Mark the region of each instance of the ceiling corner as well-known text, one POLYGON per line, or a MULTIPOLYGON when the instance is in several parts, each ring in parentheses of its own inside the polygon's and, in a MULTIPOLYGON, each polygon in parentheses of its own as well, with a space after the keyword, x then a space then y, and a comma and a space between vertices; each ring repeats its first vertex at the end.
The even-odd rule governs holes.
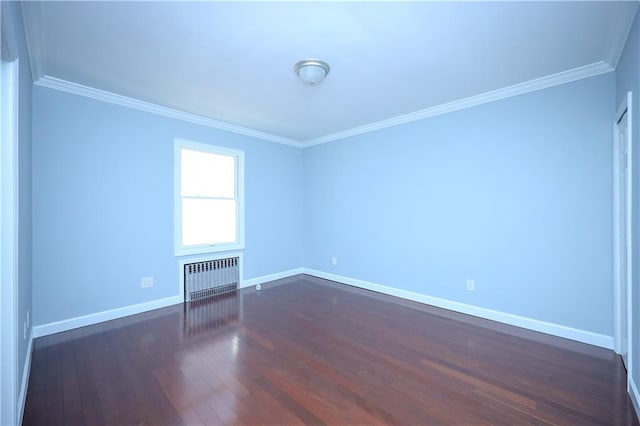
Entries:
POLYGON ((44 42, 42 29, 44 24, 43 15, 43 6, 42 2, 35 1, 33 2, 22 2, 20 3, 25 35, 25 37, 33 81, 36 82, 45 76, 44 63, 44 42))
POLYGON ((2 60, 9 61, 15 60, 18 56, 18 49, 15 37, 15 28, 13 23, 9 16, 10 12, 7 4, 3 2, 0 6, 2 10, 0 13, 0 39, 1 44, 2 60))
POLYGON ((607 63, 614 69, 617 67, 619 61, 636 15, 638 12, 639 2, 635 1, 631 2, 623 2, 616 5, 614 20, 609 38, 607 42, 604 60, 607 63))

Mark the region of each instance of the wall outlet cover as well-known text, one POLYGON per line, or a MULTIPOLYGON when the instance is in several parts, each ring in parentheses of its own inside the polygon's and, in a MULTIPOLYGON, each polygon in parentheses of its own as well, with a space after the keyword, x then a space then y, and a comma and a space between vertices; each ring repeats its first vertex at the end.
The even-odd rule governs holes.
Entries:
POLYGON ((150 277, 143 277, 141 280, 141 288, 146 288, 153 287, 154 283, 154 279, 153 276, 148 276, 150 277))

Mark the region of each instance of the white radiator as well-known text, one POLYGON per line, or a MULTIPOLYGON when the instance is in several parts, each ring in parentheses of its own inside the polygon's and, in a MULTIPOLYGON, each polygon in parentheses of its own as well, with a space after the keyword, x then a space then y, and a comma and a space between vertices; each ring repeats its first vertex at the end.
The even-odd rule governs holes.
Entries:
POLYGON ((237 290, 239 283, 239 257, 231 257, 229 258, 201 261, 184 265, 184 296, 186 302, 202 299, 222 293, 237 290))

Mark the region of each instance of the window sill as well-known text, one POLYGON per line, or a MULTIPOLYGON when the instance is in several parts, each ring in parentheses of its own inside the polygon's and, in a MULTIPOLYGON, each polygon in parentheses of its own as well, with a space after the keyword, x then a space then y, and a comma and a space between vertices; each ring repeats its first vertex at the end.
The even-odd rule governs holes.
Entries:
POLYGON ((218 253, 223 252, 243 250, 245 248, 243 243, 238 243, 234 244, 214 245, 175 248, 174 252, 174 256, 177 257, 193 255, 199 254, 218 253))

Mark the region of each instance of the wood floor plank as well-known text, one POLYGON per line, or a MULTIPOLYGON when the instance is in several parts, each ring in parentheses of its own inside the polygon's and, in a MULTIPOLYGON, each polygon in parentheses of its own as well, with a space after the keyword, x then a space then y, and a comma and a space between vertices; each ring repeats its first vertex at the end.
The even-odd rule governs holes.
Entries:
POLYGON ((626 373, 618 355, 607 350, 304 276, 264 285, 261 292, 248 289, 198 302, 194 306, 177 305, 35 340, 24 419, 24 425, 61 424, 244 425, 403 424, 494 424, 583 425, 587 424, 640 425, 626 391, 626 373))

